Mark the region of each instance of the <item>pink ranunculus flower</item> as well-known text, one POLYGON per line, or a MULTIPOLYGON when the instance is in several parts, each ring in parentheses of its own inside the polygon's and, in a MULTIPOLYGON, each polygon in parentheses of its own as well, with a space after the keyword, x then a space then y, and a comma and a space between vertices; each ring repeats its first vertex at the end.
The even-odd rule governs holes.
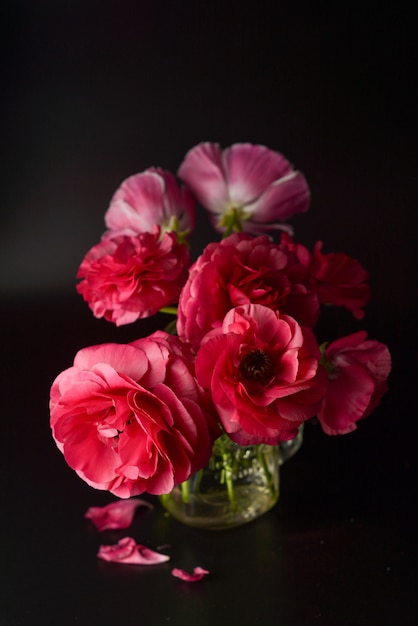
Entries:
POLYGON ((316 282, 318 295, 321 303, 342 306, 350 310, 356 319, 361 319, 365 316, 363 308, 370 299, 370 288, 367 282, 368 274, 359 261, 350 257, 343 253, 322 254, 322 242, 317 242, 312 253, 309 265, 309 269, 316 282))
POLYGON ((378 405, 382 397, 388 388, 387 379, 391 369, 391 357, 387 346, 375 340, 368 340, 366 332, 359 331, 328 344, 324 350, 323 361, 329 377, 329 384, 327 392, 322 402, 318 417, 323 430, 329 435, 346 434, 356 429, 356 422, 370 414, 378 405))
POLYGON ((193 364, 189 363, 187 353, 183 357, 181 342, 175 337, 164 339, 164 331, 159 331, 154 340, 153 335, 130 344, 105 344, 82 349, 76 355, 73 366, 59 374, 52 386, 50 400, 51 426, 54 439, 69 465, 92 487, 109 491, 122 498, 138 495, 146 491, 158 495, 170 492, 174 485, 187 479, 209 461, 213 439, 219 434, 213 424, 214 415, 207 410, 210 404, 202 399, 203 392, 193 374, 193 364))
POLYGON ((105 222, 108 229, 117 233, 133 235, 152 231, 155 224, 159 225, 162 231, 175 231, 181 241, 191 233, 195 225, 195 203, 190 191, 186 188, 179 187, 173 174, 160 168, 149 168, 143 172, 132 176, 124 180, 111 199, 110 205, 105 215, 105 222))
POLYGON ((222 232, 243 231, 259 234, 275 228, 291 230, 282 223, 294 214, 308 210, 310 199, 309 188, 303 175, 295 170, 283 155, 260 145, 245 143, 237 143, 222 151, 219 144, 206 142, 197 145, 188 152, 178 171, 178 175, 190 188, 202 206, 210 211, 215 228, 222 232))
POLYGON ((191 268, 188 279, 180 295, 177 327, 179 336, 196 350, 205 334, 214 328, 220 326, 225 315, 233 307, 249 303, 260 304, 291 315, 304 325, 311 326, 316 322, 319 311, 319 303, 314 284, 307 268, 300 260, 294 250, 288 250, 280 244, 273 244, 266 235, 255 237, 245 233, 236 233, 217 243, 209 244, 191 268))
POLYGON ((264 443, 275 444, 295 437, 301 424, 316 414, 325 391, 327 382, 325 372, 319 365, 320 353, 317 343, 311 331, 302 327, 291 317, 257 304, 238 306, 227 313, 221 327, 210 332, 204 339, 196 357, 196 371, 198 379, 202 386, 211 392, 213 401, 224 428, 232 440, 241 445, 264 443))
POLYGON ((77 276, 81 281, 77 286, 77 290, 88 304, 97 318, 103 317, 118 326, 131 323, 139 319, 153 315, 161 308, 177 301, 180 291, 186 280, 190 259, 187 246, 178 242, 176 233, 170 232, 162 233, 157 225, 152 231, 133 236, 106 234, 100 243, 94 246, 86 255, 79 268, 77 276))
MULTIPOLYGON (((169 387, 174 390, 181 388, 185 385, 190 385, 189 392, 192 395, 193 401, 197 403, 201 409, 206 419, 205 425, 208 430, 210 439, 212 442, 220 436, 221 431, 211 397, 197 382, 195 368, 195 356, 192 352, 189 345, 185 344, 176 336, 168 333, 162 330, 157 330, 150 337, 154 343, 158 345, 161 350, 169 354, 169 364, 166 370, 165 384, 169 387)), ((140 339, 130 344, 142 348, 145 341, 144 339, 140 339)))

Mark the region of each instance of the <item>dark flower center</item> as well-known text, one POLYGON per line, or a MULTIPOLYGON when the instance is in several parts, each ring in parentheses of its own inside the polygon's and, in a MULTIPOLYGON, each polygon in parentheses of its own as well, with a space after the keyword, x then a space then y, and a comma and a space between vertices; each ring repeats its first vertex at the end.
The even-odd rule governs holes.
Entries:
POLYGON ((267 382, 274 374, 273 358, 261 350, 257 349, 254 349, 245 356, 240 363, 239 368, 241 374, 245 379, 263 384, 267 382))

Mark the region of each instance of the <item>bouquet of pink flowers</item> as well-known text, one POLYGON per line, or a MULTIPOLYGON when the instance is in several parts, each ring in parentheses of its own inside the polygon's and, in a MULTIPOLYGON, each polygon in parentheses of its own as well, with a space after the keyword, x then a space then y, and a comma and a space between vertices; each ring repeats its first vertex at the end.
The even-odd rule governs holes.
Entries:
POLYGON ((77 288, 96 316, 122 326, 162 311, 176 318, 167 328, 128 344, 104 344, 84 348, 76 354, 73 365, 58 375, 52 386, 50 399, 51 427, 55 442, 70 466, 90 485, 125 498, 145 492, 158 495, 168 493, 208 463, 215 440, 225 432, 237 445, 276 444, 293 439, 304 422, 316 416, 326 434, 347 434, 376 407, 386 390, 391 361, 387 347, 360 331, 320 346, 313 332, 323 305, 343 306, 360 320, 370 296, 367 273, 358 261, 342 253, 323 253, 321 241, 311 251, 294 240, 292 229, 285 223, 292 215, 309 209, 310 192, 304 176, 293 168, 284 156, 261 145, 236 144, 223 151, 218 144, 202 143, 188 152, 176 176, 160 168, 151 168, 126 179, 115 193, 105 214, 106 231, 99 242, 87 253, 79 268, 77 288), (189 240, 195 225, 195 203, 208 210, 215 230, 222 235, 220 240, 209 244, 193 264, 189 254, 189 240))

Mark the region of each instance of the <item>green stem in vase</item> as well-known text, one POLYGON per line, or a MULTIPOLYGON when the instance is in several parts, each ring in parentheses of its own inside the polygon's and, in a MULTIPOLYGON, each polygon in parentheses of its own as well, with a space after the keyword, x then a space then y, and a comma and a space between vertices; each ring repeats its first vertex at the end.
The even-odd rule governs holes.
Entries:
POLYGON ((276 495, 275 494, 275 488, 273 483, 272 476, 267 464, 265 456, 263 447, 259 445, 257 452, 257 457, 261 467, 262 467, 265 475, 267 479, 269 491, 272 496, 276 495))
POLYGON ((190 484, 188 479, 180 484, 181 491, 181 495, 183 503, 188 504, 190 503, 190 484))
POLYGON ((222 456, 224 468, 225 481, 227 489, 228 497, 229 498, 231 511, 235 512, 237 509, 237 505, 235 495, 235 491, 233 477, 233 470, 231 464, 231 454, 227 452, 223 452, 222 456))

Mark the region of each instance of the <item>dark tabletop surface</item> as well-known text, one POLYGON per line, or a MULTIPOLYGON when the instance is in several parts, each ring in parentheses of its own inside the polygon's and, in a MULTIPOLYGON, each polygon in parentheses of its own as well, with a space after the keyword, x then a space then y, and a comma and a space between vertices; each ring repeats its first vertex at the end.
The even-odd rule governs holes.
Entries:
MULTIPOLYGON (((0 224, 1 417, 0 618, 1 626, 144 625, 411 626, 416 623, 416 518, 417 365, 416 332, 416 184, 413 20, 401 3, 389 9, 366 3, 357 14, 350 4, 331 12, 317 2, 257 4, 245 11, 242 2, 67 0, 60 2, 18 0, 4 3, 1 24, 2 62, 1 132, 3 153, 0 224), (360 259, 371 275, 373 297, 361 324, 342 314, 326 316, 321 329, 332 339, 360 328, 389 346, 394 360, 389 390, 378 409, 348 437, 326 437, 315 423, 307 425, 302 450, 281 469, 281 496, 274 509, 249 525, 225 532, 206 532, 187 527, 165 515, 156 498, 146 496, 156 508, 138 511, 129 533, 140 543, 170 554, 170 562, 147 568, 104 563, 95 557, 99 544, 119 539, 126 531, 100 534, 82 517, 88 507, 109 503, 114 497, 86 486, 68 467, 49 434, 48 391, 55 376, 70 364, 79 347, 109 341, 131 341, 161 326, 160 317, 118 329, 94 317, 74 289, 76 270, 87 249, 99 240, 109 198, 124 177, 156 164, 175 171, 188 148, 203 140, 218 141, 225 147, 237 141, 259 142, 284 153, 306 176, 312 191, 311 210, 293 220, 298 240, 308 246, 322 238, 325 252, 343 252, 360 259), (196 585, 182 582, 169 575, 173 566, 190 569, 199 564, 211 574, 196 585)), ((203 219, 198 225, 194 255, 211 236, 203 219)))

